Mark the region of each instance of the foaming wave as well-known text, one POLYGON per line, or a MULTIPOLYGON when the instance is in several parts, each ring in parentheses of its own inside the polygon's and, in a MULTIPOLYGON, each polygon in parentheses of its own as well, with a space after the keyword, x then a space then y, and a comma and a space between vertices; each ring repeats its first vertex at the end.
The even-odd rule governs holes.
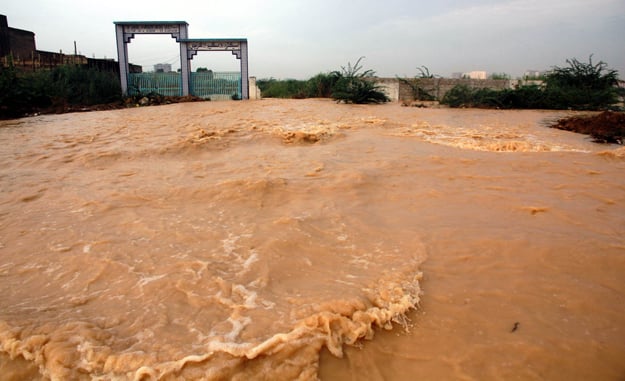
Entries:
POLYGON ((494 126, 462 127, 443 125, 431 125, 426 122, 419 122, 392 134, 398 136, 404 136, 415 137, 427 142, 459 148, 479 151, 500 152, 543 152, 560 151, 583 152, 588 151, 565 144, 554 143, 525 132, 506 131, 511 127, 494 126))
MULTIPOLYGON (((419 303, 419 268, 425 251, 414 233, 380 227, 376 215, 353 216, 347 207, 364 186, 373 187, 377 177, 363 173, 352 175, 340 172, 332 175, 333 183, 312 191, 309 183, 300 184, 280 178, 248 177, 165 191, 167 197, 160 196, 124 207, 101 208, 86 216, 81 227, 84 231, 101 230, 98 240, 74 240, 61 232, 45 246, 46 256, 28 255, 28 273, 7 275, 6 282, 14 278, 24 290, 5 302, 12 315, 3 314, 0 326, 1 349, 13 358, 21 357, 35 364, 46 379, 178 379, 315 379, 321 347, 340 357, 344 347, 372 337, 376 328, 391 329, 392 324, 409 327, 405 314, 419 303), (167 198, 167 205, 176 205, 176 212, 167 213, 154 205, 159 198, 167 198), (328 204, 323 192, 346 198, 328 204), (256 369, 255 374, 247 374, 245 369, 256 369), (28 313, 36 318, 22 318, 28 313)), ((109 205, 127 205, 127 193, 109 195, 109 205)))
POLYGON ((276 126, 266 126, 263 130, 271 134, 278 135, 285 144, 309 144, 326 141, 341 136, 339 131, 343 128, 345 128, 343 124, 339 123, 332 123, 321 120, 307 121, 295 124, 284 124, 276 126))
POLYGON ((609 158, 621 159, 625 159, 625 147, 621 147, 616 149, 608 150, 604 150, 596 153, 599 155, 602 156, 609 158))

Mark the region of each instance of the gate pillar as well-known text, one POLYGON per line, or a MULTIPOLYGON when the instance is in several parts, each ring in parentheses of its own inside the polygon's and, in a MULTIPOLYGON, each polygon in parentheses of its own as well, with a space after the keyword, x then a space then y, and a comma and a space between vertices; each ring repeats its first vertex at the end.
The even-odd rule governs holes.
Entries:
POLYGON ((240 60, 241 86, 241 99, 249 99, 249 82, 248 59, 248 48, 247 39, 243 38, 217 38, 213 39, 186 39, 181 41, 181 47, 184 43, 186 46, 189 65, 194 56, 200 51, 231 51, 234 56, 240 60))
POLYGON ((187 51, 186 44, 180 43, 181 41, 188 38, 188 23, 181 21, 132 21, 130 22, 115 22, 117 43, 118 59, 120 70, 120 81, 123 95, 128 95, 128 79, 129 69, 127 44, 134 38, 136 34, 170 34, 180 45, 181 81, 182 87, 181 92, 183 96, 189 95, 190 66, 187 57, 187 51))

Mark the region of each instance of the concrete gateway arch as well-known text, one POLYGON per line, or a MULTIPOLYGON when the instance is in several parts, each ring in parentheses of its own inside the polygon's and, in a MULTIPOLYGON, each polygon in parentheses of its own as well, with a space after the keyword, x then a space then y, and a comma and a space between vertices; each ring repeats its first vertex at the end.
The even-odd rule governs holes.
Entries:
POLYGON ((241 99, 249 99, 248 44, 245 38, 195 39, 188 38, 188 23, 181 21, 115 21, 117 46, 121 85, 123 94, 128 96, 128 89, 129 69, 127 44, 138 34, 169 34, 179 43, 181 74, 181 96, 191 95, 191 60, 200 51, 230 51, 240 62, 240 93, 241 99))

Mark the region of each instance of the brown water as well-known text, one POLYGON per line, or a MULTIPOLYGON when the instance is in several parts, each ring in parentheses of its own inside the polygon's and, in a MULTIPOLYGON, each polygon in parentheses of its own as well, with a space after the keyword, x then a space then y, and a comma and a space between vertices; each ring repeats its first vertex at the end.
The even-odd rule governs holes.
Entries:
POLYGON ((370 106, 339 105, 327 100, 265 100, 245 102, 192 103, 114 111, 34 117, 0 123, 0 379, 107 380, 191 379, 280 380, 436 380, 624 380, 625 369, 625 149, 593 143, 581 135, 547 128, 543 125, 566 112, 419 109, 396 105, 370 106))

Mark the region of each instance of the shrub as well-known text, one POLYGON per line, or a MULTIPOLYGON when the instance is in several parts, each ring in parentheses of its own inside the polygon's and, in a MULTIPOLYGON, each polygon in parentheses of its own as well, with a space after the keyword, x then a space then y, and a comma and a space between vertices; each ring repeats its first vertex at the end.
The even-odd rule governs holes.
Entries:
POLYGON ((370 103, 383 103, 389 101, 389 99, 384 92, 381 91, 379 86, 374 83, 373 78, 375 73, 371 70, 361 71, 362 67, 360 63, 363 57, 360 57, 353 66, 349 62, 347 67, 342 67, 340 71, 331 72, 337 79, 332 92, 332 98, 338 102, 361 104, 370 103))
POLYGON ((307 96, 306 89, 306 81, 291 79, 281 80, 277 80, 273 78, 263 79, 257 81, 257 84, 262 93, 263 97, 272 98, 304 98, 307 96))
POLYGON ((49 75, 50 89, 50 96, 66 100, 67 103, 73 105, 90 105, 114 102, 121 100, 121 89, 119 80, 116 74, 109 72, 104 72, 75 65, 66 65, 57 67, 48 73, 44 72, 39 72, 41 76, 49 75))
POLYGON ((38 108, 42 107, 46 107, 51 104, 51 100, 48 94, 49 83, 46 79, 46 75, 41 75, 37 73, 19 73, 14 67, 11 59, 9 57, 9 66, 5 68, 0 67, 0 117, 7 118, 18 117, 32 112, 38 108))
POLYGON ((469 86, 462 84, 454 86, 454 87, 446 93, 441 101, 442 104, 446 104, 452 107, 456 108, 461 107, 472 107, 474 103, 473 100, 473 91, 469 86))
POLYGON ((533 108, 556 109, 597 110, 613 108, 619 98, 618 77, 616 71, 608 69, 606 64, 602 62, 593 65, 591 58, 588 63, 580 63, 577 59, 567 60, 571 67, 565 68, 556 68, 550 73, 545 76, 545 87, 533 85, 524 86, 514 89, 497 90, 483 89, 472 89, 465 85, 459 85, 451 89, 440 102, 451 107, 517 108, 522 109, 533 108))
POLYGON ((596 110, 609 108, 618 101, 618 74, 616 70, 608 69, 607 64, 601 61, 597 64, 593 64, 591 55, 588 63, 582 63, 576 59, 566 60, 570 67, 555 67, 546 77, 545 98, 549 108, 565 109, 569 108, 581 110, 596 110))
POLYGON ((83 105, 88 106, 97 104, 110 103, 121 100, 121 87, 117 75, 109 72, 102 72, 95 69, 72 65, 61 66, 49 71, 25 72, 18 72, 9 59, 9 66, 5 68, 0 68, 0 117, 19 117, 50 106, 83 105))
POLYGON ((307 97, 326 98, 332 97, 333 89, 339 77, 333 74, 320 73, 315 76, 309 79, 306 84, 306 93, 307 97))

